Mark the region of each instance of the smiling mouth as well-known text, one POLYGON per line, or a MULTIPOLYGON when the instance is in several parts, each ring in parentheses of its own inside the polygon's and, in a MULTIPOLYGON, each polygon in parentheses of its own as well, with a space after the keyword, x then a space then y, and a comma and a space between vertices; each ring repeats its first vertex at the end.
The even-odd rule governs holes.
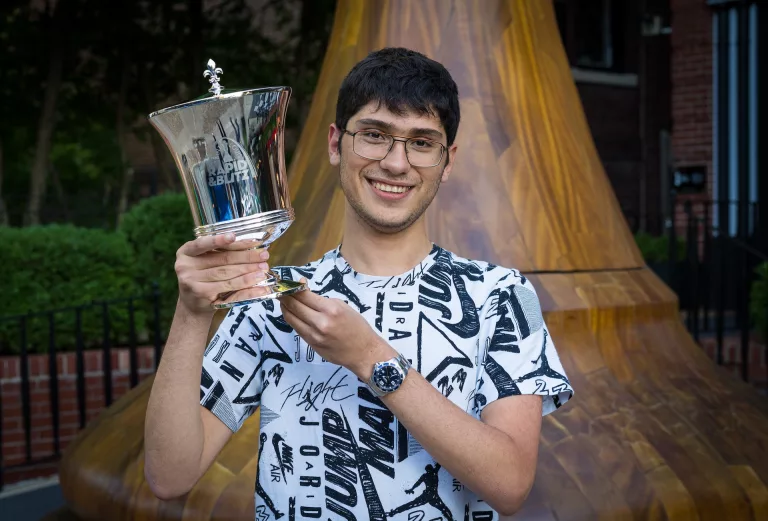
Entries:
POLYGON ((394 193, 404 193, 410 190, 413 187, 407 186, 401 186, 391 185, 375 181, 371 181, 372 186, 378 190, 385 192, 394 193))

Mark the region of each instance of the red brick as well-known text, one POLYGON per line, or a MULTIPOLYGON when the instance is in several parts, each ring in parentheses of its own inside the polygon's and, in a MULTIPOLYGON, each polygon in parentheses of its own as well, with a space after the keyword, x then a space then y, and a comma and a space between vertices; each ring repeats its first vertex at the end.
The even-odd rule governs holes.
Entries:
POLYGON ((671 58, 673 131, 672 140, 673 155, 678 166, 684 163, 705 165, 709 176, 712 175, 711 163, 712 159, 711 143, 712 139, 712 10, 704 2, 697 0, 672 0, 670 5, 672 12, 671 58))
POLYGON ((52 420, 49 416, 36 416, 38 417, 33 416, 30 421, 31 426, 33 431, 50 427, 52 420))
POLYGON ((2 368, 2 373, 0 373, 0 379, 18 378, 19 376, 20 363, 18 357, 2 357, 2 365, 0 365, 0 368, 2 368))
POLYGON ((72 437, 76 435, 79 431, 79 425, 75 424, 64 425, 60 426, 60 430, 59 434, 61 439, 68 437, 72 437))
POLYGON ((20 415, 12 418, 8 417, 3 418, 2 426, 4 433, 6 430, 21 429, 23 426, 23 422, 20 415))
MULTIPOLYGON (((1 451, 4 466, 20 463, 25 459, 25 436, 23 428, 20 385, 18 374, 19 357, 0 357, 0 405, 3 415, 3 435, 1 451)), ((53 428, 50 401, 48 366, 48 355, 29 356, 31 431, 33 459, 50 455, 52 451, 53 428)), ((57 358, 58 380, 60 444, 62 451, 80 430, 79 406, 77 399, 76 363, 74 353, 58 353, 57 358)), ((86 419, 90 421, 98 416, 104 409, 104 386, 101 361, 102 351, 90 351, 85 353, 84 359, 87 372, 85 383, 86 419)), ((113 400, 128 392, 130 367, 127 349, 116 349, 112 351, 113 369, 112 378, 113 400)), ((139 380, 154 373, 154 348, 142 347, 137 350, 139 380)), ((5 474, 6 483, 13 482, 9 474, 5 474)))
POLYGON ((20 461, 24 459, 25 449, 24 444, 9 444, 3 446, 3 453, 4 465, 8 466, 20 461))
POLYGON ((37 440, 32 442, 31 450, 34 458, 40 458, 54 454, 53 453, 53 442, 52 438, 44 440, 37 440))
POLYGON ((3 430, 2 440, 4 448, 7 444, 17 443, 23 443, 25 439, 25 434, 23 429, 19 428, 15 428, 13 429, 3 430))
POLYGON ((18 399, 20 396, 20 383, 16 382, 7 382, 2 384, 0 390, 0 395, 4 401, 18 399))
POLYGON ((51 409, 49 401, 45 400, 40 400, 32 402, 30 409, 32 417, 41 416, 50 416, 51 409))

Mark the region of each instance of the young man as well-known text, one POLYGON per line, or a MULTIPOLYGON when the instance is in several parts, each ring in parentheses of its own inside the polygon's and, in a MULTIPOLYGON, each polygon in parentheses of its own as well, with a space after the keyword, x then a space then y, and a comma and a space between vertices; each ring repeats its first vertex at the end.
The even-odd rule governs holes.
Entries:
POLYGON ((161 499, 183 494, 195 484, 230 437, 259 406, 261 418, 255 498, 257 519, 425 519, 464 520, 495 519, 518 510, 533 484, 542 416, 566 402, 573 394, 543 320, 534 287, 519 271, 459 257, 429 242, 423 214, 454 167, 459 111, 457 87, 443 65, 406 49, 384 49, 369 55, 352 69, 339 91, 336 122, 329 127, 329 161, 339 168, 340 183, 347 200, 343 244, 305 267, 279 268, 283 277, 308 279, 311 291, 231 309, 207 347, 204 343, 213 315, 211 304, 219 294, 240 289, 232 298, 260 294, 253 284, 264 277, 266 252, 212 252, 232 240, 222 237, 197 239, 179 248, 177 265, 180 293, 176 315, 150 397, 146 428, 146 476, 153 490, 161 499))

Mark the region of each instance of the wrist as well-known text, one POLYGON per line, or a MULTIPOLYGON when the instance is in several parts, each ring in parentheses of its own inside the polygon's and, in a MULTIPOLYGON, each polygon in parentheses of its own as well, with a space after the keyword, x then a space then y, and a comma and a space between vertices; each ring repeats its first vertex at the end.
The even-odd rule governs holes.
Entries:
POLYGON ((169 332, 169 340, 172 336, 175 338, 180 334, 184 336, 191 335, 197 338, 202 337, 206 345, 208 341, 207 337, 211 330, 212 326, 218 327, 220 320, 217 320, 216 314, 216 310, 212 309, 209 313, 207 310, 197 310, 188 308, 182 301, 178 301, 169 332))
POLYGON ((178 297, 175 316, 185 322, 209 321, 212 320, 217 310, 211 306, 204 308, 195 308, 188 306, 183 299, 179 298, 178 297))
POLYGON ((359 360, 354 366, 350 368, 362 382, 368 382, 372 375, 374 365, 379 362, 385 361, 398 356, 398 352, 377 335, 371 348, 364 351, 368 354, 359 360))

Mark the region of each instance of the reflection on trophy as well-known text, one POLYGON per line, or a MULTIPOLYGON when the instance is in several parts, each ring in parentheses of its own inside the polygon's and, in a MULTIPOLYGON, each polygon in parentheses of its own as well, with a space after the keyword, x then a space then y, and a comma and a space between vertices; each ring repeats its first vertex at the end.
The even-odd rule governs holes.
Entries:
MULTIPOLYGON (((196 237, 232 233, 237 237, 230 249, 264 248, 281 236, 295 219, 289 196, 284 156, 284 133, 285 115, 291 92, 289 87, 274 87, 237 91, 224 91, 218 77, 224 72, 210 59, 205 75, 211 84, 209 94, 201 98, 160 110, 149 115, 150 122, 162 135, 174 158, 185 188, 195 225, 196 237)), ((268 279, 259 284, 272 290, 264 297, 213 305, 222 308, 292 294, 306 288, 303 283, 282 279, 271 270, 268 279)))

